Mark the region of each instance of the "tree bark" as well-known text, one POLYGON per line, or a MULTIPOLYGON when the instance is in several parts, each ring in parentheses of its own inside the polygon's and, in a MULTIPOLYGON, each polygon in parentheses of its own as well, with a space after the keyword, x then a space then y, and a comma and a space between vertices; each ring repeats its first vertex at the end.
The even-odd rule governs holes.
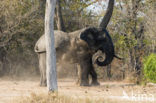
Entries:
POLYGON ((54 13, 56 4, 56 0, 47 0, 46 5, 45 21, 45 31, 46 47, 46 62, 47 60, 46 64, 47 82, 47 88, 49 92, 53 91, 52 92, 57 90, 58 86, 57 88, 57 80, 56 65, 56 51, 54 45, 54 13))
POLYGON ((138 21, 137 14, 138 16, 138 11, 140 4, 141 0, 132 0, 132 11, 131 20, 133 23, 132 31, 132 35, 136 36, 135 37, 135 40, 139 41, 138 40, 140 41, 136 43, 138 44, 132 49, 132 51, 133 53, 131 57, 132 62, 131 63, 136 72, 137 75, 140 75, 141 73, 141 61, 140 56, 141 58, 140 50, 141 52, 142 47, 140 47, 140 43, 139 42, 143 41, 143 38, 140 36, 143 36, 144 27, 143 29, 142 27, 138 25, 138 21), (139 26, 141 31, 140 33, 137 27, 137 26, 139 26))
POLYGON ((99 27, 104 28, 106 28, 111 18, 113 12, 114 4, 114 0, 109 0, 109 2, 106 13, 101 22, 99 26, 99 27))
POLYGON ((57 26, 58 30, 64 31, 65 33, 65 30, 66 32, 65 27, 62 15, 61 2, 60 0, 57 0, 56 6, 56 10, 57 22, 57 26))

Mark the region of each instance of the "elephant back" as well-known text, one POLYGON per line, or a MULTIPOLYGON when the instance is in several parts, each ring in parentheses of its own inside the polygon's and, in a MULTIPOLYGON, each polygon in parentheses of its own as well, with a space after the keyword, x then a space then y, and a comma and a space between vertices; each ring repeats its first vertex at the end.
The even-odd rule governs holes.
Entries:
POLYGON ((87 28, 82 28, 82 29, 72 32, 69 33, 70 39, 76 38, 80 38, 81 31, 82 32, 87 28))
POLYGON ((68 33, 66 33, 62 31, 56 30, 55 32, 54 30, 55 40, 55 46, 56 50, 58 48, 63 48, 67 45, 69 44, 70 40, 68 33))
MULTIPOLYGON (((69 42, 69 38, 68 33, 63 32, 63 31, 56 30, 54 31, 55 41, 55 48, 57 49, 58 48, 62 48, 69 42)), ((42 35, 38 40, 36 43, 34 50, 35 52, 39 53, 46 52, 46 44, 45 35, 42 35)))

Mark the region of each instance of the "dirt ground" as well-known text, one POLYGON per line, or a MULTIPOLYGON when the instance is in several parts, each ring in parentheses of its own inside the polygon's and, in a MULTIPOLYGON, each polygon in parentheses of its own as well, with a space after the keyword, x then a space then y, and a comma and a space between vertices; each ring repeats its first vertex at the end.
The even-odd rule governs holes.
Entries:
MULTIPOLYGON (((58 89, 59 93, 65 95, 75 98, 85 98, 98 99, 107 100, 105 99, 116 101, 123 101, 123 103, 136 103, 134 102, 141 103, 156 103, 156 86, 154 85, 150 85, 150 84, 145 87, 146 86, 139 86, 131 83, 119 82, 100 82, 101 86, 83 87, 78 86, 75 84, 75 80, 69 79, 59 79, 58 82, 58 89)), ((26 79, 18 80, 7 78, 0 78, 0 103, 12 103, 15 99, 27 96, 29 96, 33 93, 39 94, 43 93, 47 93, 47 91, 46 87, 40 87, 39 84, 39 79, 26 79)))

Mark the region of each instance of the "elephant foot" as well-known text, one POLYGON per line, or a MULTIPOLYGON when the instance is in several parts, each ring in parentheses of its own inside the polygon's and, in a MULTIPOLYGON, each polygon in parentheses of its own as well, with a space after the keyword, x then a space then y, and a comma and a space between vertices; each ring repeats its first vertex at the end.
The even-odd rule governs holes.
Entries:
POLYGON ((76 85, 79 85, 80 84, 80 80, 77 80, 76 83, 76 85))
POLYGON ((42 87, 46 87, 48 85, 44 83, 43 83, 39 85, 42 87))
POLYGON ((89 86, 89 82, 87 81, 81 81, 81 83, 79 79, 76 83, 76 85, 81 86, 89 86))
POLYGON ((42 87, 46 87, 47 85, 47 83, 45 82, 41 82, 40 85, 42 87))
POLYGON ((99 86, 101 84, 97 81, 92 81, 91 86, 99 86))
POLYGON ((80 86, 89 86, 89 82, 87 81, 81 81, 80 86))

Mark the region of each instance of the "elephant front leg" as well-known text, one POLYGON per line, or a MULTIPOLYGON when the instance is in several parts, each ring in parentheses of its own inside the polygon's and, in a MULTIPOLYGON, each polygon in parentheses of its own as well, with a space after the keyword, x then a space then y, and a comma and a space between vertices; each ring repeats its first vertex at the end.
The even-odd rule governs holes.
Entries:
POLYGON ((97 74, 95 70, 92 62, 92 58, 90 58, 88 66, 89 70, 89 74, 90 74, 92 78, 91 85, 94 86, 100 85, 100 84, 97 79, 97 74))
POLYGON ((77 75, 77 79, 76 84, 79 85, 80 84, 81 72, 81 68, 79 64, 76 64, 75 66, 77 75))
POLYGON ((95 68, 91 68, 90 73, 90 74, 92 78, 92 80, 91 85, 96 86, 100 85, 100 84, 97 79, 97 74, 94 69, 95 68))
POLYGON ((78 70, 78 80, 77 84, 81 86, 89 86, 89 77, 88 79, 89 73, 88 62, 85 63, 84 61, 83 63, 81 62, 79 67, 77 68, 78 70))

